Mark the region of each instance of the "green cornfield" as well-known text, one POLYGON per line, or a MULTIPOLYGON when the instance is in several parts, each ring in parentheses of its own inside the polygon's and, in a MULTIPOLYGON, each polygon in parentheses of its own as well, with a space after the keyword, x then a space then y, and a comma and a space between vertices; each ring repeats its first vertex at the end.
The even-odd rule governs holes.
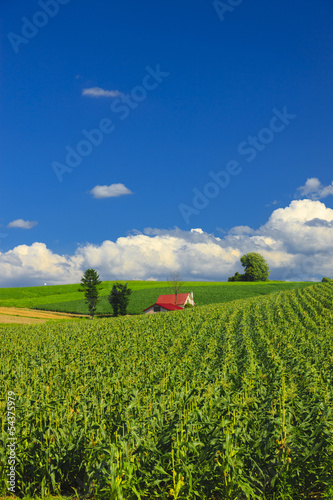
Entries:
POLYGON ((216 305, 210 305, 173 313, 34 326, 12 326, 0 328, 1 437, 0 448, 0 494, 7 492, 8 448, 7 393, 15 392, 16 471, 17 495, 63 494, 86 498, 124 500, 147 499, 330 499, 333 495, 333 285, 319 284, 305 288, 216 305))

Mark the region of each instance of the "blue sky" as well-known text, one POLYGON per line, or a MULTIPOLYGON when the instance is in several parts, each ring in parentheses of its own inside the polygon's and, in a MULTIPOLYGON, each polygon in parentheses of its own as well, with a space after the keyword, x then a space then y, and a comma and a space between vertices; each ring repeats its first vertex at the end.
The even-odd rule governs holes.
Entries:
MULTIPOLYGON (((1 97, 0 272, 0 286, 38 284, 46 278, 51 284, 67 277, 50 271, 49 258, 71 260, 84 248, 102 249, 104 241, 133 243, 139 234, 148 237, 139 247, 151 249, 161 236, 188 242, 192 240, 191 228, 201 228, 195 235, 206 245, 211 235, 239 261, 237 252, 250 251, 256 242, 250 239, 239 248, 224 239, 236 227, 245 226, 257 232, 268 223, 274 211, 285 209, 298 199, 298 213, 327 210, 319 219, 331 223, 332 195, 332 157, 333 5, 331 0, 258 1, 220 2, 217 7, 212 1, 124 2, 61 0, 7 0, 1 4, 1 97), (36 269, 30 273, 31 262, 22 260, 22 252, 35 255, 37 243, 47 249, 44 271, 36 269), (67 148, 85 153, 75 167, 66 162, 67 148), (304 199, 312 202, 314 211, 300 206, 304 199), (212 172, 219 175, 221 185, 212 185, 212 172), (54 163, 68 169, 56 175, 54 163), (14 255, 21 263, 7 263, 14 255), (104 125, 103 132, 88 134, 104 125)), ((176 267, 180 267, 182 244, 171 252, 176 260, 156 261, 155 268, 147 269, 145 258, 137 264, 146 270, 137 274, 127 266, 131 255, 122 256, 114 269, 112 262, 101 268, 102 277, 136 277, 159 279, 176 267)), ((204 258, 194 265, 189 262, 184 275, 206 279, 214 278, 213 271, 198 273, 197 266, 206 267, 204 258)), ((85 265, 94 265, 95 260, 86 258, 77 265, 75 279, 85 265)), ((322 249, 320 257, 327 258, 317 274, 326 271, 332 262, 322 249)), ((271 248, 272 264, 280 278, 282 268, 271 248)), ((222 279, 236 267, 233 259, 229 267, 215 277, 222 279)), ((301 255, 317 255, 311 247, 301 255)), ((285 241, 280 240, 285 252, 290 253, 285 241)), ((294 248, 292 255, 301 258, 294 248)))

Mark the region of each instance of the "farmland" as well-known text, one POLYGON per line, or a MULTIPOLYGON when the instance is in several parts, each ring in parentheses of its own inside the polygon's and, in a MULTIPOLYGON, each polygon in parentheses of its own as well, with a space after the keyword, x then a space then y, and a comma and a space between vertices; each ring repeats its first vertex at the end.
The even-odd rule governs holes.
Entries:
POLYGON ((6 416, 6 394, 13 390, 16 400, 17 484, 22 494, 65 494, 118 500, 151 499, 288 499, 333 498, 333 287, 329 284, 317 284, 267 295, 202 306, 191 310, 160 315, 127 317, 45 325, 0 327, 1 414, 2 418, 0 454, 0 494, 6 492, 6 440, 8 436, 6 416))
MULTIPOLYGON (((88 314, 88 308, 82 293, 78 292, 79 284, 67 285, 0 289, 0 307, 7 307, 30 308, 51 311, 80 314, 88 314)), ((186 282, 181 292, 194 291, 194 299, 197 305, 204 305, 229 302, 236 299, 241 299, 273 293, 279 291, 302 288, 312 284, 307 282, 250 282, 246 283, 204 282, 186 282)), ((128 309, 128 314, 139 314, 147 307, 154 303, 159 295, 171 293, 168 282, 129 281, 128 286, 133 290, 128 309)), ((102 282, 100 292, 100 300, 97 307, 97 314, 108 315, 112 313, 107 297, 112 287, 112 282, 102 282)))

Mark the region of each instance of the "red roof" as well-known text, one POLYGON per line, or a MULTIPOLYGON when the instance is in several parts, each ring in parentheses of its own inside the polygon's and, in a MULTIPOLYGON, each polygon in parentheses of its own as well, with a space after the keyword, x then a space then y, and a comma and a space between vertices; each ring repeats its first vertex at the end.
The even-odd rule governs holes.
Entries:
POLYGON ((156 303, 143 310, 143 312, 147 311, 147 310, 156 305, 157 306, 163 307, 165 309, 170 311, 175 310, 181 310, 184 308, 179 306, 184 306, 187 299, 190 295, 190 293, 180 293, 182 294, 177 294, 177 304, 175 304, 176 297, 175 294, 165 295, 160 295, 157 300, 156 303))
POLYGON ((177 305, 169 303, 162 303, 158 301, 156 304, 158 306, 163 307, 163 308, 171 311, 172 310, 183 310, 183 307, 181 307, 177 305))
MULTIPOLYGON (((161 303, 168 304, 173 304, 174 306, 176 298, 174 293, 170 295, 160 295, 157 300, 156 304, 160 305, 161 303)), ((185 305, 185 303, 187 299, 190 294, 188 293, 179 293, 181 294, 177 294, 177 305, 185 305)))

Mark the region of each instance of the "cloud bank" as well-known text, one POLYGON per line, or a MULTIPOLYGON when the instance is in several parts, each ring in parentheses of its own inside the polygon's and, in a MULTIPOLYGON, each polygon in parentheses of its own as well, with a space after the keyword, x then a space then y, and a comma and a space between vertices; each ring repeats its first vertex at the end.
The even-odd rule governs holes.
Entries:
POLYGON ((270 279, 289 280, 319 280, 323 276, 333 276, 333 209, 327 208, 323 202, 306 199, 292 201, 288 207, 275 210, 265 224, 256 230, 246 226, 237 226, 224 235, 219 236, 208 234, 198 227, 188 232, 176 228, 171 230, 147 228, 143 233, 136 232, 131 235, 119 238, 115 241, 106 240, 100 245, 86 244, 78 247, 73 255, 59 255, 52 252, 44 243, 36 242, 30 246, 20 245, 5 253, 0 253, 0 286, 22 286, 47 284, 74 283, 79 282, 84 270, 91 267, 97 270, 103 280, 128 279, 165 279, 170 271, 179 271, 186 280, 225 280, 237 271, 243 271, 239 259, 245 253, 252 251, 261 253, 267 261, 271 270, 270 279))

